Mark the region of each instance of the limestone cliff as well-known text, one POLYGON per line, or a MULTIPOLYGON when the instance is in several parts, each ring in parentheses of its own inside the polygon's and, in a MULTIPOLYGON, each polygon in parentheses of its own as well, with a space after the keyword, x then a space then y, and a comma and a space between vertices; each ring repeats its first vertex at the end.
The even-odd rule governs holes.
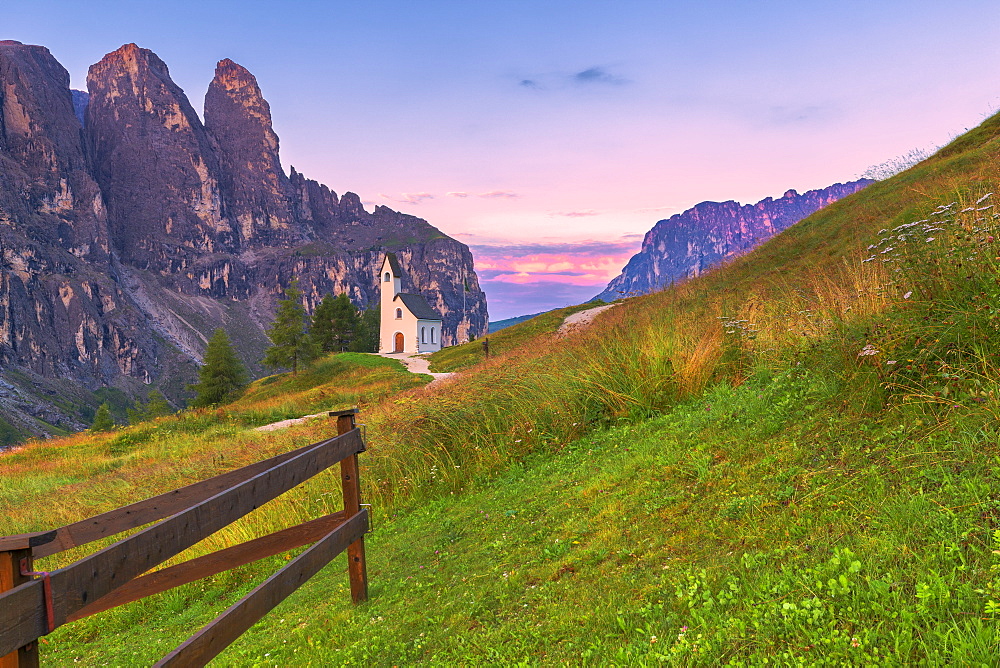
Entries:
POLYGON ((215 75, 206 95, 204 110, 206 128, 216 142, 220 167, 220 180, 228 217, 236 220, 236 228, 242 245, 275 246, 288 246, 311 239, 315 235, 308 225, 299 225, 296 218, 292 185, 282 169, 278 154, 279 140, 272 127, 270 107, 262 95, 254 76, 244 68, 228 59, 218 62, 215 75))
POLYGON ((699 275, 728 258, 743 254, 812 213, 869 185, 874 181, 863 179, 800 194, 792 189, 776 200, 769 197, 754 204, 741 205, 735 201, 719 202, 703 202, 690 209, 660 221, 646 234, 640 252, 632 257, 620 275, 611 281, 597 298, 609 301, 623 297, 645 294, 662 289, 674 282, 699 275))
POLYGON ((61 407, 76 400, 69 398, 104 385, 138 386, 151 380, 150 370, 161 346, 144 325, 142 312, 133 307, 115 280, 104 201, 87 167, 81 128, 68 87, 69 75, 44 47, 0 41, 0 332, 0 416, 23 434, 77 429, 83 425, 83 417, 61 407))
POLYGON ((107 55, 88 72, 89 103, 86 112, 86 134, 93 161, 93 169, 106 201, 111 232, 121 260, 129 265, 171 273, 181 271, 204 254, 235 248, 234 228, 223 212, 219 184, 218 157, 214 145, 183 91, 171 80, 167 66, 151 51, 129 44, 107 55))

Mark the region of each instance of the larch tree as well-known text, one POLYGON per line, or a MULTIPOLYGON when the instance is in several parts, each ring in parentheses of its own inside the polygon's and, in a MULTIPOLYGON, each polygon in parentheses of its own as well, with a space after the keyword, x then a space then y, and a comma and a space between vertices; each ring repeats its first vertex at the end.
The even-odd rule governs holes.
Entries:
POLYGON ((189 387, 196 392, 196 397, 191 403, 192 407, 205 407, 219 404, 234 399, 247 384, 248 376, 244 366, 233 350, 229 337, 222 328, 217 328, 208 342, 202 365, 199 370, 199 382, 189 387))
POLYGON ((115 427, 115 423, 110 411, 109 405, 106 402, 101 404, 95 413, 90 429, 93 432, 99 432, 111 430, 115 427))
POLYGON ((339 352, 352 349, 352 345, 358 334, 360 322, 358 312, 346 294, 342 293, 335 298, 331 295, 327 295, 316 308, 313 316, 311 333, 313 340, 322 352, 339 352))
POLYGON ((380 309, 378 305, 374 305, 360 313, 358 321, 358 326, 357 333, 350 347, 350 351, 371 353, 377 351, 379 345, 380 327, 380 309))
POLYGON ((305 310, 301 303, 301 294, 297 279, 292 281, 285 290, 285 299, 279 301, 275 321, 266 332, 273 344, 266 352, 263 361, 265 365, 277 368, 291 368, 293 375, 297 372, 299 364, 311 362, 318 354, 318 349, 310 336, 309 327, 309 319, 305 310))
POLYGON ((335 343, 333 330, 334 306, 334 298, 328 293, 315 308, 313 315, 310 333, 314 343, 321 352, 333 352, 335 343))

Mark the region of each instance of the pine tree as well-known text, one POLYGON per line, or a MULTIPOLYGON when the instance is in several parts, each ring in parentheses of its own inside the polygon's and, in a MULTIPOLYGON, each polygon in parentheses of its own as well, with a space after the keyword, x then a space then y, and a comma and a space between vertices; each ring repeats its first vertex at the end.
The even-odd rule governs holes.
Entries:
POLYGON ((346 294, 342 293, 333 300, 333 327, 334 351, 347 351, 356 337, 359 324, 359 317, 358 312, 346 294))
POLYGON ((380 309, 377 304, 368 309, 363 311, 359 316, 357 333, 354 340, 349 349, 356 352, 364 352, 368 353, 377 352, 379 343, 380 329, 380 309))
POLYGON ((141 404, 134 409, 127 410, 129 424, 134 424, 170 414, 174 411, 166 398, 158 389, 151 389, 147 396, 147 400, 145 404, 141 404))
POLYGON ((328 293, 316 307, 313 315, 310 333, 314 342, 324 354, 335 351, 334 324, 335 299, 328 293))
POLYGON ((351 349, 360 327, 360 319, 357 311, 346 294, 342 293, 335 298, 331 295, 327 295, 316 308, 313 316, 311 334, 313 340, 322 352, 339 352, 351 349))
POLYGON ((147 396, 147 402, 145 406, 145 419, 152 419, 163 416, 169 415, 174 412, 171 406, 164 395, 158 389, 152 389, 147 396))
POLYGON ((191 403, 191 407, 205 407, 219 404, 234 398, 247 385, 247 372, 232 348, 231 343, 223 328, 216 329, 208 343, 202 365, 199 370, 199 382, 188 387, 196 392, 196 397, 191 403))
POLYGON ((105 402, 100 405, 95 414, 90 429, 93 432, 99 432, 111 430, 116 426, 110 411, 109 405, 105 402))
POLYGON ((300 363, 307 363, 318 355, 318 349, 309 335, 307 314, 300 302, 301 293, 297 279, 291 282, 285 291, 285 299, 279 301, 276 319, 267 333, 273 344, 266 352, 263 363, 272 367, 290 367, 294 376, 300 363))

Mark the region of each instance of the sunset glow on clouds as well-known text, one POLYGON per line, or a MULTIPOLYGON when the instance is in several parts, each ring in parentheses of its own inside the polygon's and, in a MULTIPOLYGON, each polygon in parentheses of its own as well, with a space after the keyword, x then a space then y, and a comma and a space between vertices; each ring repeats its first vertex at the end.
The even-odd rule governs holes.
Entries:
POLYGON ((476 271, 490 301, 493 320, 550 309, 553 298, 575 303, 585 301, 602 291, 608 282, 618 275, 629 258, 638 251, 642 239, 641 235, 630 235, 613 241, 584 241, 576 243, 557 242, 520 244, 512 243, 476 243, 475 239, 467 240, 476 259, 476 271))

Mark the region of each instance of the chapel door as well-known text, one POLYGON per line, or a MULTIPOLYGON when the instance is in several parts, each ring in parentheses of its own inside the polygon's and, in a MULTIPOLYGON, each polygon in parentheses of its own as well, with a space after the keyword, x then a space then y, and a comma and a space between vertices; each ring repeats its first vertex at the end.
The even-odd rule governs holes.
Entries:
POLYGON ((404 352, 404 337, 402 333, 396 333, 394 341, 394 353, 400 353, 404 352))

